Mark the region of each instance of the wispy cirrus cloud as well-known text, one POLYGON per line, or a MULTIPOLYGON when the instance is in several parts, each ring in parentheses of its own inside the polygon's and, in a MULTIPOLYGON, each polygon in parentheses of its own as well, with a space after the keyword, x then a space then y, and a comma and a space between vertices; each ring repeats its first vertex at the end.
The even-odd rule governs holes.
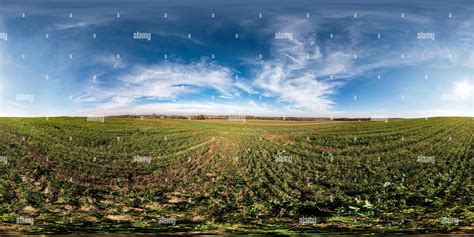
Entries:
MULTIPOLYGON (((126 65, 133 68, 124 75, 119 76, 114 88, 106 88, 99 98, 95 97, 92 101, 102 101, 106 104, 114 103, 114 107, 138 106, 135 103, 141 99, 158 99, 163 96, 184 97, 210 89, 222 94, 218 97, 229 100, 241 97, 239 93, 258 94, 273 98, 279 103, 288 108, 314 115, 330 113, 335 103, 330 97, 351 79, 359 77, 372 70, 416 64, 434 59, 448 59, 449 52, 446 47, 435 45, 426 48, 423 42, 415 42, 409 47, 394 42, 397 36, 405 33, 394 31, 390 38, 377 44, 375 37, 376 32, 392 30, 380 22, 369 22, 365 18, 341 28, 343 32, 336 33, 335 39, 322 38, 320 32, 323 25, 314 19, 297 17, 290 15, 278 17, 264 29, 264 33, 273 37, 268 40, 271 57, 249 63, 253 69, 253 77, 245 79, 234 79, 235 69, 204 60, 192 63, 169 63, 150 65, 126 65), (274 39, 273 34, 277 32, 288 33, 292 35, 291 39, 274 39), (405 55, 405 59, 399 57, 401 53, 405 55), (344 39, 338 39, 343 33, 344 39), (126 102, 120 104, 117 100, 126 102), (370 32, 365 28, 371 28, 370 32), (391 51, 386 49, 392 47, 391 51)), ((433 21, 429 18, 407 15, 405 20, 411 23, 411 29, 416 30, 417 26, 433 21)), ((123 62, 112 57, 107 57, 100 62, 124 68, 123 62)), ((350 16, 351 11, 339 12, 326 15, 333 20, 350 16)), ((384 13, 365 11, 359 17, 373 15, 383 19, 384 13)), ((178 107, 183 101, 169 105, 178 107)), ((396 17, 390 15, 388 21, 393 21, 396 17)), ((83 101, 92 100, 86 96, 83 101)), ((320 22, 331 22, 327 19, 320 22)))
POLYGON ((108 84, 101 87, 94 87, 92 91, 77 97, 77 101, 92 101, 108 103, 115 103, 124 106, 130 105, 138 99, 159 100, 168 100, 171 98, 178 98, 188 95, 198 93, 203 90, 211 89, 225 96, 230 97, 235 96, 238 92, 239 87, 234 80, 232 69, 210 62, 204 58, 199 61, 188 64, 176 63, 169 63, 150 65, 139 65, 129 66, 131 69, 129 73, 118 76, 116 80, 108 84), (120 98, 121 104, 116 100, 120 98), (126 100, 123 98, 130 98, 126 100))
MULTIPOLYGON (((463 1, 452 3, 417 3, 399 2, 390 5, 376 0, 364 0, 362 5, 351 4, 344 0, 320 1, 316 4, 310 1, 282 1, 261 3, 262 9, 253 9, 251 4, 212 2, 213 8, 203 8, 201 3, 185 1, 173 4, 148 1, 139 4, 119 3, 113 7, 103 2, 89 1, 67 5, 58 0, 49 5, 29 4, 21 6, 11 0, 0 9, 0 28, 12 34, 8 42, 0 42, 0 83, 4 88, 1 92, 2 105, 15 98, 15 93, 23 91, 37 95, 38 101, 47 100, 44 107, 59 104, 58 110, 73 111, 77 108, 118 113, 131 111, 147 113, 154 110, 171 113, 186 112, 207 113, 235 111, 250 114, 263 112, 274 115, 298 115, 317 116, 338 111, 341 104, 346 103, 345 109, 353 107, 360 111, 368 111, 379 99, 378 89, 386 89, 388 95, 384 102, 404 111, 405 105, 390 104, 403 93, 411 91, 415 94, 405 98, 440 98, 433 91, 465 76, 461 73, 454 78, 454 72, 472 69, 474 60, 472 34, 472 6, 463 1), (421 73, 442 75, 433 71, 442 69, 445 75, 437 81, 422 82, 426 89, 414 88, 415 81, 404 81, 398 92, 392 88, 410 71, 415 79, 421 73), (132 36, 135 31, 151 32, 153 36, 151 41, 133 40, 132 36), (416 40, 416 34, 421 31, 436 33, 436 41, 416 40), (374 73, 393 77, 391 81, 380 80, 373 84, 374 73), (347 103, 357 91, 361 98, 370 98, 361 106, 362 100, 347 103), (274 39, 276 32, 291 33, 291 39, 274 39), (448 19, 447 9, 454 14, 448 19), (21 18, 21 12, 26 12, 26 19, 21 18), (45 32, 50 34, 49 40, 44 38, 45 32), (26 59, 19 58, 23 53, 27 54, 26 59), (92 33, 97 33, 98 37, 93 40, 92 33), (191 107, 200 108, 202 112, 198 112, 191 107), (210 12, 215 12, 215 17, 211 18, 210 12), (49 80, 43 79, 47 73, 49 80)), ((423 106, 413 101, 412 107, 423 106)), ((40 106, 35 104, 25 110, 40 106)))
POLYGON ((302 109, 316 113, 326 112, 330 110, 333 103, 328 97, 335 89, 336 83, 333 82, 320 80, 319 76, 344 72, 348 69, 350 63, 348 60, 350 56, 343 52, 332 52, 326 56, 321 51, 321 45, 317 40, 316 33, 311 27, 311 22, 307 19, 297 19, 289 17, 281 17, 275 24, 269 27, 270 32, 276 33, 280 32, 292 36, 285 38, 279 38, 276 34, 274 38, 270 40, 272 57, 268 60, 262 60, 257 70, 254 85, 262 91, 265 96, 271 96, 275 97, 280 101, 286 103, 299 109, 302 109), (334 62, 328 65, 328 61, 334 62))

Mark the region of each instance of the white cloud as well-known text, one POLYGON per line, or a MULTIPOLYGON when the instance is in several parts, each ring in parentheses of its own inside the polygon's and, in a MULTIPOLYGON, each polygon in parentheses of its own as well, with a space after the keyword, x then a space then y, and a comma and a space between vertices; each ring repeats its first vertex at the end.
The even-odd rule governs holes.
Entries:
POLYGON ((196 63, 186 64, 181 64, 173 63, 157 65, 150 67, 139 67, 130 75, 125 76, 118 79, 127 86, 126 90, 120 92, 127 94, 132 94, 140 96, 145 96, 156 97, 166 95, 175 96, 179 97, 181 94, 192 93, 204 88, 212 88, 224 95, 228 95, 232 94, 233 86, 232 72, 229 68, 210 63, 205 60, 202 60, 196 63))
MULTIPOLYGON (((292 33, 292 40, 286 39, 272 39, 272 59, 266 61, 262 61, 259 70, 256 74, 255 86, 263 91, 264 96, 272 96, 299 109, 303 109, 316 114, 328 111, 333 103, 327 97, 331 94, 334 87, 330 82, 324 82, 315 78, 318 72, 317 63, 324 59, 313 32, 309 27, 310 23, 308 20, 298 20, 283 18, 270 28, 277 32, 292 33)), ((345 65, 341 65, 339 68, 331 66, 329 67, 324 66, 320 68, 323 73, 335 73, 345 69, 345 65)))
POLYGON ((107 65, 112 67, 116 69, 121 68, 122 68, 126 65, 125 64, 121 58, 116 55, 110 54, 106 54, 108 55, 103 55, 99 56, 94 59, 96 63, 99 63, 107 65))
MULTIPOLYGON (((311 112, 316 115, 331 110, 334 104, 329 98, 337 89, 343 86, 349 80, 360 76, 372 70, 377 69, 410 65, 415 65, 432 60, 448 60, 449 54, 453 53, 451 62, 462 66, 466 66, 451 49, 439 44, 428 44, 422 41, 416 41, 409 46, 393 41, 388 45, 377 45, 373 43, 367 43, 368 35, 378 31, 388 30, 383 22, 397 20, 400 16, 381 14, 387 12, 358 12, 362 19, 347 25, 343 34, 347 34, 346 40, 343 44, 336 40, 320 40, 315 36, 322 22, 327 23, 326 18, 316 21, 289 16, 282 16, 274 20, 273 24, 265 29, 264 35, 270 35, 276 32, 288 32, 293 35, 292 40, 276 39, 271 40, 272 59, 260 62, 260 67, 255 71, 256 79, 254 86, 263 91, 265 96, 272 96, 295 107, 311 112), (381 21, 369 22, 362 18, 370 15, 379 17, 381 21), (406 60, 400 59, 400 53, 406 54, 406 60), (353 54, 358 53, 358 59, 354 61, 353 54), (332 74, 336 80, 328 80, 332 74)), ((410 22, 410 29, 432 22, 431 18, 414 16, 407 13, 404 20, 410 22)), ((351 16, 349 11, 335 12, 324 14, 328 18, 334 19, 351 16)), ((464 62, 472 62, 472 55, 468 55, 464 52, 457 52, 464 56, 464 62)), ((459 27, 458 31, 465 37, 467 23, 459 27)), ((468 49, 472 47, 472 43, 465 47, 459 47, 468 49)))
MULTIPOLYGON (((91 109, 83 110, 74 115, 81 116, 85 116, 91 114, 109 115, 126 114, 133 114, 137 115, 154 113, 158 114, 179 115, 195 115, 199 114, 210 115, 242 115, 265 116, 287 116, 291 113, 291 116, 305 116, 307 117, 315 115, 303 110, 283 108, 283 109, 279 106, 273 106, 265 104, 256 103, 255 101, 251 100, 246 103, 239 104, 229 103, 197 102, 189 101, 191 102, 163 103, 139 104, 133 105, 135 106, 124 105, 120 107, 112 105, 110 106, 101 106, 91 109)), ((330 116, 336 113, 325 113, 320 116, 330 116)))
POLYGON ((88 26, 92 25, 93 22, 75 22, 73 23, 62 23, 56 24, 56 29, 59 30, 65 30, 75 28, 84 28, 88 26))
POLYGON ((219 98, 227 99, 231 99, 233 97, 229 96, 219 95, 219 98))
MULTIPOLYGON (((404 45, 395 43, 388 45, 363 44, 367 39, 367 28, 377 33, 377 30, 388 30, 383 22, 387 20, 398 20, 399 16, 395 15, 385 18, 383 13, 359 12, 360 16, 374 15, 380 17, 382 22, 368 22, 363 20, 356 24, 348 24, 344 34, 348 34, 344 44, 339 44, 335 41, 319 40, 317 35, 319 24, 310 19, 298 18, 291 16, 283 16, 276 18, 272 25, 262 29, 264 35, 273 35, 277 32, 287 32, 292 34, 292 39, 270 39, 270 49, 271 57, 267 60, 261 60, 253 64, 255 70, 251 79, 233 79, 234 71, 230 68, 203 60, 189 64, 179 63, 167 63, 158 65, 133 67, 129 74, 118 77, 114 87, 102 89, 80 96, 78 101, 99 101, 99 109, 118 112, 134 111, 138 113, 156 112, 181 114, 186 113, 224 114, 231 109, 244 113, 253 114, 264 112, 268 115, 285 113, 306 116, 320 116, 331 113, 334 103, 330 98, 347 80, 360 76, 373 69, 410 65, 433 59, 447 59, 449 52, 447 48, 435 44, 428 47, 419 41, 402 50, 404 45), (219 98, 231 100, 239 97, 241 92, 252 94, 261 94, 267 97, 272 97, 281 103, 278 110, 269 109, 252 101, 245 105, 222 105, 204 102, 194 103, 179 100, 179 98, 209 89, 213 89, 220 94, 219 98), (157 99, 168 96, 178 98, 179 103, 137 104, 138 100, 157 99), (399 55, 403 52, 407 56, 407 60, 400 60, 399 55), (354 60, 353 55, 357 51, 360 60, 354 60), (333 74, 335 80, 327 79, 333 74)), ((431 18, 421 18, 407 14, 405 20, 416 26, 431 22, 431 18)), ((124 68, 123 62, 110 57, 97 59, 116 68, 124 68)), ((347 17, 351 14, 336 12, 333 18, 347 17)))
POLYGON ((238 95, 239 88, 243 86, 236 86, 232 77, 233 73, 231 69, 207 61, 204 59, 197 62, 188 64, 170 63, 148 66, 137 66, 128 74, 119 76, 116 81, 109 83, 113 85, 104 85, 104 88, 95 88, 91 91, 83 94, 76 98, 76 102, 85 101, 97 101, 103 104, 122 102, 121 105, 129 104, 130 105, 138 99, 145 99, 168 100, 171 98, 179 98, 190 94, 194 94, 206 89, 212 89, 227 97, 238 95), (116 101, 119 97, 121 101, 116 101))

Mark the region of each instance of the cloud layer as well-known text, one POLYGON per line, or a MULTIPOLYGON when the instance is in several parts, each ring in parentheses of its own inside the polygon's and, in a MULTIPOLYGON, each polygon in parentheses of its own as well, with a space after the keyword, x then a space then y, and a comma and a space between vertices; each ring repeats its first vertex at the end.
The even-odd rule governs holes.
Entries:
MULTIPOLYGON (((121 3, 112 8, 106 4, 89 2, 68 7, 60 4, 42 6, 31 4, 22 8, 14 3, 6 4, 0 13, 0 31, 10 32, 9 42, 0 42, 0 74, 0 104, 4 114, 49 110, 60 114, 96 113, 106 114, 129 113, 154 113, 189 114, 193 113, 295 116, 314 116, 364 114, 380 110, 393 114, 407 115, 414 111, 431 111, 422 100, 438 98, 441 89, 457 82, 450 80, 466 80, 474 84, 468 75, 474 66, 472 31, 474 17, 470 13, 474 7, 463 2, 436 4, 426 2, 415 5, 403 3, 385 6, 369 0, 365 6, 352 5, 342 0, 337 4, 325 1, 318 5, 309 1, 266 3, 256 9, 243 4, 228 5, 212 1, 212 9, 186 2, 166 5, 146 1, 139 5, 121 3), (23 104, 13 99, 17 93, 31 93, 35 95, 35 105, 23 104), (405 78, 431 74, 432 81, 417 91, 418 83, 405 78), (153 33, 153 41, 136 41, 130 36, 137 31, 153 33), (436 41, 417 40, 416 35, 421 31, 436 33, 436 41), (390 81, 371 81, 380 77, 395 78, 390 81), (385 88, 387 97, 380 96, 380 88, 385 88), (453 12, 452 17, 447 17, 446 8, 453 12), (23 11, 28 12, 25 20, 20 16, 23 11), (402 95, 408 100, 395 102, 402 95), (19 59, 24 52, 27 56, 27 60, 19 59), (51 36, 48 40, 43 39, 46 32, 51 36), (68 55, 75 55, 73 60, 68 60, 68 55), (49 79, 38 82, 47 75, 49 79)), ((471 113, 472 102, 465 100, 455 114, 471 113)), ((436 111, 446 111, 453 106, 445 101, 439 100, 436 111)))

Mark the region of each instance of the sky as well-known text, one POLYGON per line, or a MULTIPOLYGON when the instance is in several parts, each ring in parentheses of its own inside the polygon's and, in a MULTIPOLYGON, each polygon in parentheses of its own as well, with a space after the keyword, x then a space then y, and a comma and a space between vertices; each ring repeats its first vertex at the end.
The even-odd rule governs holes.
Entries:
POLYGON ((259 0, 235 0, 115 1, 103 0, 63 1, 0 0, 0 116, 69 116, 139 114, 294 116, 317 117, 407 117, 448 116, 474 116, 474 2, 470 0, 430 1, 342 0, 259 0))

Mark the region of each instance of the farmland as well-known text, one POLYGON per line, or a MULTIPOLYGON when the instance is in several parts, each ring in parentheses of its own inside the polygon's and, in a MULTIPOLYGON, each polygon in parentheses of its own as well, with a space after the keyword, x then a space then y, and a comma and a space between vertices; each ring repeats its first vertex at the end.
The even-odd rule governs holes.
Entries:
POLYGON ((21 230, 34 232, 97 231, 103 230, 223 232, 221 231, 255 231, 255 225, 268 232, 293 231, 342 230, 400 231, 415 230, 471 231, 474 217, 472 171, 474 148, 474 120, 470 118, 397 119, 386 122, 362 121, 341 122, 325 121, 320 122, 250 121, 244 123, 220 121, 193 121, 170 119, 106 118, 104 123, 87 121, 83 118, 0 118, 0 125, 0 206, 1 231, 21 230), (17 220, 34 220, 34 225, 25 225, 17 220))

